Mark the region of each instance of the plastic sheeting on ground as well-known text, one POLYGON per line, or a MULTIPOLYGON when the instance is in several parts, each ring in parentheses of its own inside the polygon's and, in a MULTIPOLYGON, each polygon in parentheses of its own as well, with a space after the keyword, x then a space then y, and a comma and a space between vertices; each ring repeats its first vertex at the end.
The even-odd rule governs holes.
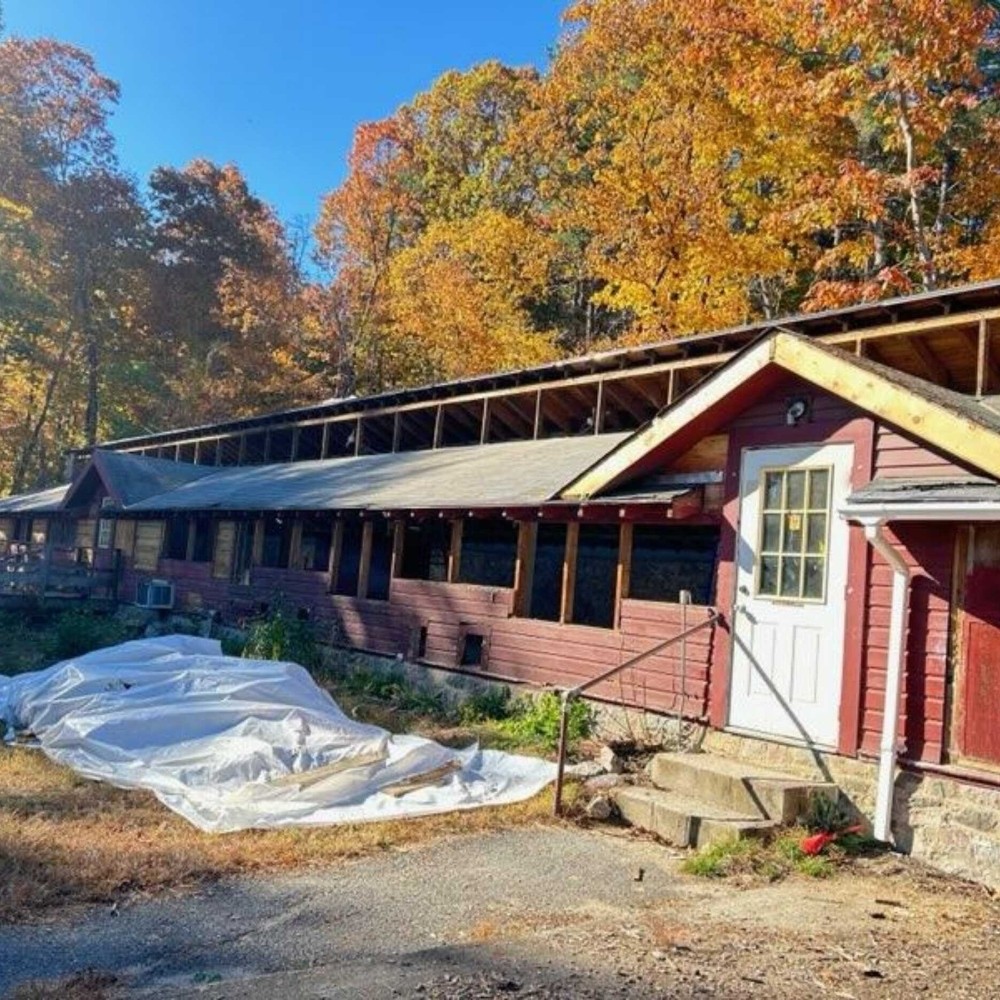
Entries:
POLYGON ((0 678, 0 716, 6 724, 8 740, 16 733, 33 735, 49 757, 85 776, 122 787, 151 789, 160 801, 204 831, 341 823, 414 816, 520 801, 533 795, 554 779, 555 766, 539 759, 473 748, 458 752, 417 736, 395 735, 349 718, 301 665, 225 657, 216 640, 176 635, 125 643, 68 660, 38 672, 0 678))

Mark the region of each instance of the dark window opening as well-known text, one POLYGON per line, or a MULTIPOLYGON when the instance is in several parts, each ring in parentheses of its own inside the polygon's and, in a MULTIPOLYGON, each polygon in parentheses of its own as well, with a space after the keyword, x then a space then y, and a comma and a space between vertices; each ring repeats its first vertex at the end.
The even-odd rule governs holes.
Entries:
POLYGON ((267 462, 272 463, 287 462, 292 459, 293 433, 293 428, 271 429, 269 436, 267 462))
POLYGON ((575 436, 593 434, 597 397, 596 386, 579 386, 572 389, 549 389, 541 392, 539 438, 575 436))
POLYGON ((552 621, 559 621, 562 598, 562 579, 566 540, 566 524, 538 524, 535 552, 529 617, 552 621))
POLYGON ((267 568, 288 568, 291 548, 293 521, 290 516, 267 515, 264 519, 262 551, 261 556, 261 566, 267 568))
POLYGON ((333 592, 339 595, 356 596, 358 587, 360 568, 363 526, 361 521, 344 521, 341 548, 333 592))
POLYGON ((434 581, 445 581, 447 577, 447 569, 450 546, 451 524, 442 520, 406 525, 404 538, 402 564, 400 576, 409 579, 416 579, 434 581))
POLYGON ((395 432, 395 424, 394 417, 389 415, 368 417, 362 419, 361 448, 361 454, 380 454, 392 452, 395 432))
POLYGON ((485 638, 482 634, 467 632, 462 636, 459 660, 460 666, 479 666, 483 664, 485 645, 485 638))
POLYGON ((534 434, 536 396, 535 392, 507 397, 496 397, 490 401, 487 440, 493 442, 530 439, 534 434))
POLYGON ((352 420, 344 420, 327 423, 327 441, 323 458, 332 458, 341 457, 355 454, 357 421, 352 420))
POLYGON ((514 583, 517 549, 517 524, 507 520, 477 520, 471 519, 464 522, 458 579, 462 582, 497 587, 512 587, 514 583))
POLYGON ((389 596, 393 545, 393 524, 387 520, 373 523, 372 543, 369 569, 367 598, 377 600, 388 600, 389 596))
POLYGON ((242 465, 257 465, 265 463, 266 435, 262 432, 246 434, 243 449, 243 454, 242 465))
POLYGON ((323 430, 321 425, 306 425, 299 428, 298 440, 295 455, 295 459, 300 461, 321 459, 323 430))
POLYGON ((614 625, 617 569, 618 564, 620 531, 618 525, 586 524, 580 525, 573 596, 572 622, 579 624, 608 628, 614 625))
POLYGON ((192 562, 209 562, 212 558, 212 521, 209 517, 200 516, 192 519, 191 529, 194 534, 192 546, 192 562))
POLYGON ((441 446, 460 446, 480 443, 482 431, 482 401, 472 401, 468 403, 447 405, 443 407, 441 437, 440 442, 441 446))
POLYGON ((232 467, 237 466, 240 462, 240 437, 232 436, 219 439, 217 447, 218 461, 219 465, 225 467, 232 467))
POLYGON ((173 560, 185 560, 187 556, 187 550, 189 527, 189 518, 185 516, 173 516, 167 520, 167 528, 163 554, 163 558, 173 560))
POLYGON ((644 600, 678 602, 681 590, 691 591, 693 603, 705 605, 713 603, 719 529, 712 526, 662 526, 636 525, 633 530, 633 544, 629 591, 629 597, 644 600))
POLYGON ((194 442, 187 442, 179 445, 178 450, 178 461, 190 464, 194 463, 195 446, 194 442))
POLYGON ((198 446, 198 465, 215 466, 216 462, 218 443, 216 439, 201 441, 198 446))
POLYGON ((300 548, 300 565, 302 569, 317 571, 324 571, 328 570, 332 541, 333 527, 332 520, 328 519, 306 519, 303 524, 300 548))
POLYGON ((428 449, 433 448, 436 419, 436 412, 434 408, 428 408, 410 411, 401 411, 400 419, 399 450, 405 451, 428 449))

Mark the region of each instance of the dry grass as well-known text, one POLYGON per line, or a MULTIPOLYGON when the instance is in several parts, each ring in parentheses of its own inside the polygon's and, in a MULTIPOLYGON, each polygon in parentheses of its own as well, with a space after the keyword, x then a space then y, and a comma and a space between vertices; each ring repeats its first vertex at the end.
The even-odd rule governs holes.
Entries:
POLYGON ((55 907, 79 903, 110 902, 130 893, 147 893, 191 885, 231 874, 271 871, 326 863, 417 844, 439 836, 492 831, 550 820, 551 790, 523 803, 415 819, 351 825, 212 835, 200 832, 160 804, 151 794, 124 790, 80 778, 33 750, 0 747, 0 922, 33 920, 55 907))

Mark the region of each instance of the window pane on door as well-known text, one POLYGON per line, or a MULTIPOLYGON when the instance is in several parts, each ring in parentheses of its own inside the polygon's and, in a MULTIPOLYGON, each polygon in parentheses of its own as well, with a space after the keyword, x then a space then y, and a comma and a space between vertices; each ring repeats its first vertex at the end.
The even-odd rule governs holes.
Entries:
POLYGON ((758 537, 757 595, 794 600, 824 600, 825 587, 830 494, 830 470, 824 469, 771 469, 763 472, 761 484, 762 505, 758 537))

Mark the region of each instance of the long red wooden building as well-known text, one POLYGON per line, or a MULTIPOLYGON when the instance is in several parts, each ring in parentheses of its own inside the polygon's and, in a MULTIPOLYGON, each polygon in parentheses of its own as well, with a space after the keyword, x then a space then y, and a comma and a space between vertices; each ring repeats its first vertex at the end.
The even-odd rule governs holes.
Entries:
POLYGON ((72 481, 61 489, 0 500, 0 538, 8 545, 62 547, 83 563, 121 566, 119 595, 128 601, 151 579, 171 582, 177 605, 239 619, 279 602, 318 623, 331 642, 504 681, 565 686, 585 680, 698 622, 719 616, 688 639, 683 659, 674 646, 593 691, 602 700, 704 720, 714 729, 836 756, 880 761, 876 832, 888 840, 895 765, 1000 789, 1000 402, 1000 281, 722 331, 520 371, 114 442, 75 455, 72 481))

